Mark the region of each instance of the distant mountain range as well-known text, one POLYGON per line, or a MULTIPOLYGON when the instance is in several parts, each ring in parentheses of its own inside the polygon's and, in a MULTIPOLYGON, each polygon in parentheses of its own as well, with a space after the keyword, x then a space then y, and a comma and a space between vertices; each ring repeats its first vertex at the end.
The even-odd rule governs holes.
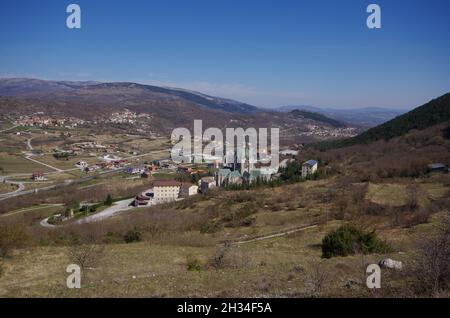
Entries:
POLYGON ((326 130, 347 126, 337 120, 328 118, 324 115, 308 112, 300 113, 282 112, 260 108, 233 100, 211 96, 197 92, 182 89, 161 87, 125 82, 104 83, 96 82, 49 81, 36 79, 15 78, 13 79, 0 79, 0 115, 16 116, 27 115, 39 112, 43 112, 48 115, 73 117, 88 120, 110 116, 113 112, 122 111, 128 109, 133 112, 150 114, 153 118, 151 126, 154 131, 161 134, 167 134, 177 127, 191 128, 195 119, 202 119, 205 127, 217 127, 222 129, 228 127, 280 127, 281 138, 285 137, 297 143, 314 141, 314 136, 305 134, 310 124, 322 127, 326 130))
POLYGON ((258 111, 257 107, 243 103, 228 99, 210 96, 200 93, 186 90, 153 86, 127 82, 105 83, 91 81, 87 82, 55 81, 47 81, 36 79, 17 78, 13 79, 0 79, 0 96, 9 96, 38 97, 43 98, 47 97, 58 98, 65 97, 69 99, 78 97, 80 99, 85 96, 100 95, 108 95, 112 97, 118 97, 120 101, 128 94, 129 97, 138 96, 154 101, 158 101, 165 102, 169 100, 176 101, 183 101, 213 109, 236 113, 248 113, 258 111))
POLYGON ((277 110, 284 112, 290 112, 294 110, 299 110, 312 112, 321 114, 339 121, 355 125, 359 125, 365 127, 372 127, 383 123, 404 113, 403 111, 399 110, 388 109, 375 107, 370 107, 354 109, 321 108, 319 107, 303 105, 297 105, 295 106, 282 106, 277 110))

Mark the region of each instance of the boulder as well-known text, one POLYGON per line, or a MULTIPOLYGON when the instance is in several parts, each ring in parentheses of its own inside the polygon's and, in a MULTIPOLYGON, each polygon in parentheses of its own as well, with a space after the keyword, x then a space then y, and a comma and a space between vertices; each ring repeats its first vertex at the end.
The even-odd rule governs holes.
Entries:
POLYGON ((394 259, 386 258, 388 259, 384 259, 379 262, 379 266, 382 268, 387 268, 401 270, 402 268, 402 262, 393 260, 394 259))

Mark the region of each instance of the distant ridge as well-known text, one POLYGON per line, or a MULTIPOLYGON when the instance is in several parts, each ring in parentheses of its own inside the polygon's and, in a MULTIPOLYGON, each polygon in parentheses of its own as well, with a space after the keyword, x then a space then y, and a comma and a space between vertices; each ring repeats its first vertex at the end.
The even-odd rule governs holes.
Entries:
POLYGON ((299 117, 307 119, 315 120, 315 121, 323 123, 331 126, 337 128, 345 127, 346 125, 343 123, 337 120, 328 117, 319 113, 301 110, 293 110, 290 114, 298 118, 299 117))
POLYGON ((450 93, 447 93, 403 115, 397 117, 385 123, 370 129, 355 137, 334 142, 329 142, 321 143, 320 148, 344 147, 356 144, 366 144, 380 140, 389 140, 395 137, 404 135, 413 129, 422 130, 427 128, 450 120, 450 93))
POLYGON ((350 109, 326 108, 304 105, 294 105, 292 106, 283 106, 277 109, 282 112, 290 112, 294 110, 299 110, 312 112, 321 114, 334 119, 338 120, 338 121, 370 128, 383 123, 405 112, 404 111, 377 107, 369 107, 350 109))
POLYGON ((158 135, 169 135, 175 127, 184 127, 191 129, 195 120, 202 119, 204 127, 218 127, 222 129, 230 127, 253 127, 258 128, 275 127, 280 128, 280 139, 287 143, 295 144, 312 142, 323 136, 309 135, 305 134, 310 128, 311 124, 322 128, 326 131, 330 130, 331 123, 337 123, 319 114, 306 114, 295 116, 289 113, 283 113, 273 110, 264 109, 230 99, 211 96, 198 92, 177 88, 160 87, 129 82, 87 82, 53 81, 21 78, 7 79, 0 79, 0 116, 14 120, 21 116, 39 113, 54 117, 71 117, 81 119, 93 123, 99 123, 97 129, 107 129, 121 132, 130 129, 141 130, 138 125, 128 125, 124 123, 112 123, 108 120, 113 113, 128 110, 137 114, 147 114, 149 119, 147 125, 148 130, 158 135))
POLYGON ((153 102, 172 100, 176 100, 230 113, 251 113, 260 110, 255 106, 228 99, 206 95, 196 92, 186 90, 160 87, 129 82, 94 82, 50 81, 46 80, 22 78, 0 78, 0 96, 33 97, 60 99, 68 96, 72 98, 77 98, 84 97, 90 94, 94 95, 98 95, 102 94, 112 96, 115 92, 119 96, 123 93, 136 98, 140 97, 151 98, 153 102))

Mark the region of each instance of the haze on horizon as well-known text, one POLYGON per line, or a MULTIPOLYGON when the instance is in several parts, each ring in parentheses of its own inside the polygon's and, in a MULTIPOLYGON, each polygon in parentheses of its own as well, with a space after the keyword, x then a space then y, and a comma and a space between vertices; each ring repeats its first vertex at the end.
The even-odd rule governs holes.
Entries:
POLYGON ((82 8, 82 29, 70 31, 64 23, 68 15, 65 10, 69 2, 18 0, 0 4, 0 77, 28 77, 53 80, 86 80, 131 82, 188 89, 215 96, 229 98, 261 107, 277 107, 285 105, 310 105, 320 107, 345 108, 379 107, 395 109, 412 109, 450 90, 450 44, 447 40, 450 21, 447 17, 450 7, 450 2, 443 0, 423 1, 419 0, 397 1, 373 1, 382 7, 382 30, 369 30, 366 26, 366 8, 369 2, 360 0, 342 1, 265 1, 249 0, 211 1, 201 0, 135 1, 131 4, 124 1, 100 1, 75 0, 82 8))

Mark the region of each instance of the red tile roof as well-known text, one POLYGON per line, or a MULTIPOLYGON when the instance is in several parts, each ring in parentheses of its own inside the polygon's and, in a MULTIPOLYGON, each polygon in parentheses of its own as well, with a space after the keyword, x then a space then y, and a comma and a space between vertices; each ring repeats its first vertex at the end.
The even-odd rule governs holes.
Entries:
POLYGON ((154 186, 157 187, 162 187, 177 186, 181 186, 181 182, 174 180, 157 180, 155 181, 154 182, 154 186))

